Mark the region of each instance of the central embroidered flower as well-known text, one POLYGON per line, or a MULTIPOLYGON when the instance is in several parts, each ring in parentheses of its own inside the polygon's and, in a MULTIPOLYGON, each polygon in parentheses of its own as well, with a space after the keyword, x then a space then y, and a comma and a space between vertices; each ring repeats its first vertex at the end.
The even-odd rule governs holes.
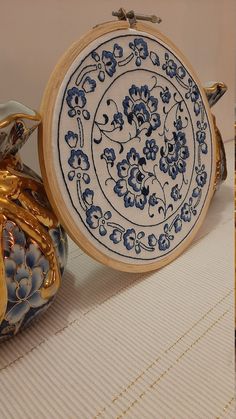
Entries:
POLYGON ((131 96, 126 96, 123 102, 124 113, 127 117, 129 124, 135 123, 137 130, 138 134, 144 129, 146 129, 146 135, 150 136, 153 131, 160 126, 161 122, 160 120, 160 116, 157 112, 158 105, 158 101, 155 97, 150 95, 150 91, 147 85, 142 86, 139 88, 133 84, 129 90, 129 95, 131 96))
POLYGON ((126 208, 135 206, 140 209, 143 209, 147 202, 147 196, 149 193, 149 188, 145 187, 145 183, 147 176, 142 167, 145 162, 145 158, 140 158, 139 152, 138 154, 135 149, 131 148, 127 154, 126 158, 117 164, 117 171, 119 178, 114 187, 114 192, 120 197, 124 197, 124 203, 126 208))

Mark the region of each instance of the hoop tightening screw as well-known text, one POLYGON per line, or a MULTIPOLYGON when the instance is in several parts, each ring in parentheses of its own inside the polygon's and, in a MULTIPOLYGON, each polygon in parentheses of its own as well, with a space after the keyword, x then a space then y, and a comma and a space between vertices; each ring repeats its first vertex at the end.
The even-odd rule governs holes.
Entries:
POLYGON ((161 18, 154 15, 147 15, 137 14, 132 10, 128 12, 125 11, 125 9, 121 8, 117 11, 113 11, 112 14, 112 15, 116 17, 120 20, 129 20, 129 21, 131 25, 136 23, 137 20, 149 21, 153 23, 161 23, 162 19, 161 18))

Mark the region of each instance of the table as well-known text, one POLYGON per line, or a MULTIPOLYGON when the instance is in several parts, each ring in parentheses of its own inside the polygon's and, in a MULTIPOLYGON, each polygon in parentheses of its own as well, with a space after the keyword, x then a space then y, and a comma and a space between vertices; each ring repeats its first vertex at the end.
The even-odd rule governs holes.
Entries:
POLYGON ((0 418, 61 419, 123 418, 146 419, 191 419, 234 418, 234 355, 233 332, 234 298, 233 294, 234 278, 233 161, 234 143, 229 141, 226 145, 229 177, 214 198, 206 219, 193 244, 183 255, 169 265, 158 271, 146 274, 128 274, 114 271, 95 262, 71 242, 68 265, 60 292, 54 304, 42 318, 27 330, 0 346, 0 418))

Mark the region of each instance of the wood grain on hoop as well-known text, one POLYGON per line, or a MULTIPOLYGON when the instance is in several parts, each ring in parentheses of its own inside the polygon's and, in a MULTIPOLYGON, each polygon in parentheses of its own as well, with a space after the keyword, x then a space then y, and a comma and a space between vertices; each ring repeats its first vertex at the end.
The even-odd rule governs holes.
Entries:
POLYGON ((216 165, 216 142, 213 122, 209 106, 203 89, 191 66, 183 55, 175 46, 172 42, 151 25, 140 23, 138 22, 133 29, 146 33, 155 37, 169 46, 178 56, 187 67, 197 84, 201 94, 202 100, 206 110, 212 135, 212 148, 213 166, 211 180, 207 197, 202 211, 191 232, 181 244, 168 255, 156 261, 143 264, 130 264, 116 260, 97 249, 79 229, 75 221, 71 218, 65 202, 63 198, 57 178, 56 170, 54 166, 52 157, 53 153, 53 143, 57 140, 52 135, 52 123, 55 103, 59 89, 69 68, 76 58, 89 44, 105 34, 119 30, 129 29, 129 24, 125 21, 118 21, 98 25, 78 41, 71 46, 58 63, 50 78, 44 94, 40 110, 42 117, 42 124, 39 130, 39 157, 44 184, 51 204, 57 216, 67 232, 70 236, 80 247, 84 251, 89 255, 98 261, 113 268, 123 271, 132 272, 141 272, 150 271, 161 267, 169 263, 181 254, 190 244, 195 236, 205 217, 214 192, 214 185, 216 165))

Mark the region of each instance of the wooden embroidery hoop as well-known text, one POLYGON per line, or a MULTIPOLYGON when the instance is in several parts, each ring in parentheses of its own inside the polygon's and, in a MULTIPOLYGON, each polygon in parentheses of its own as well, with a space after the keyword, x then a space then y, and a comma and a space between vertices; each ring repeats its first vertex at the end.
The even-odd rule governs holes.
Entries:
POLYGON ((217 148, 215 130, 212 116, 206 95, 192 67, 183 55, 174 44, 154 27, 140 22, 120 19, 122 20, 105 23, 98 25, 71 46, 61 59, 55 68, 51 76, 44 94, 40 110, 43 122, 39 132, 39 156, 43 179, 50 202, 58 218, 71 238, 77 243, 82 250, 95 259, 100 262, 115 269, 128 272, 144 272, 157 269, 169 263, 180 255, 190 244, 194 238, 203 222, 215 190, 216 168, 216 156, 217 148), (98 249, 78 227, 77 223, 71 218, 61 192, 57 178, 57 172, 52 160, 54 139, 52 137, 52 121, 55 103, 58 91, 65 76, 69 68, 76 58, 88 45, 102 36, 109 33, 121 30, 129 30, 134 27, 137 31, 148 33, 169 46, 181 60, 185 64, 198 86, 207 114, 212 137, 212 154, 213 164, 211 180, 207 197, 202 211, 191 232, 182 243, 169 254, 159 260, 151 263, 137 264, 134 263, 130 264, 108 256, 98 249))

